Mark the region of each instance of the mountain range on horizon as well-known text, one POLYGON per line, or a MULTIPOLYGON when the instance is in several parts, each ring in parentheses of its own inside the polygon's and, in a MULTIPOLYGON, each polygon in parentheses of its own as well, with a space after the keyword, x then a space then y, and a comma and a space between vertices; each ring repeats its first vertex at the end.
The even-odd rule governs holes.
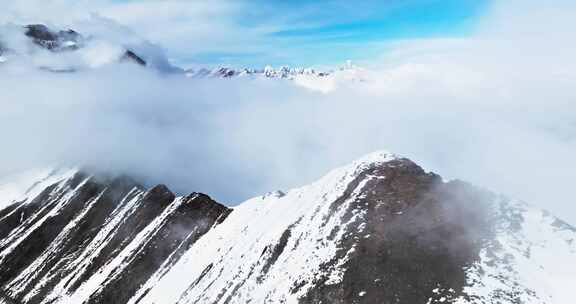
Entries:
MULTIPOLYGON (((72 29, 55 30, 43 24, 31 24, 17 28, 11 27, 13 34, 26 36, 30 42, 26 50, 15 50, 0 38, 0 63, 9 61, 9 57, 26 55, 26 53, 33 53, 35 48, 47 51, 55 56, 66 55, 79 52, 91 47, 94 41, 104 38, 90 35, 83 35, 72 29)), ((153 62, 152 68, 162 72, 182 74, 190 78, 230 78, 246 76, 285 79, 294 79, 294 77, 303 76, 319 78, 327 77, 338 71, 357 69, 349 62, 344 66, 337 69, 318 71, 312 68, 281 66, 277 68, 266 66, 262 68, 235 68, 225 65, 209 68, 204 67, 185 69, 168 64, 168 60, 164 58, 161 63, 153 62)), ((147 54, 147 49, 134 46, 118 44, 113 46, 116 48, 115 53, 104 61, 98 60, 97 64, 91 63, 92 59, 85 56, 83 62, 74 61, 69 64, 52 66, 48 63, 42 63, 38 67, 45 70, 55 72, 72 72, 88 68, 114 63, 129 62, 143 67, 150 66, 149 61, 157 61, 158 54, 147 54)))

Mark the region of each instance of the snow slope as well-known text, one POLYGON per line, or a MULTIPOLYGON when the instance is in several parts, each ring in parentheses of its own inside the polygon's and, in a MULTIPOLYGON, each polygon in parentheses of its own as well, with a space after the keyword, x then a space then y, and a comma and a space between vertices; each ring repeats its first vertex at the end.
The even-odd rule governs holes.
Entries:
POLYGON ((466 293, 476 298, 471 302, 461 298, 456 303, 493 303, 495 298, 505 303, 512 303, 516 298, 522 303, 555 304, 566 304, 575 302, 572 288, 576 285, 576 230, 544 211, 532 208, 521 202, 511 202, 510 204, 500 205, 498 211, 501 219, 498 223, 496 237, 489 245, 480 252, 481 260, 468 270, 469 284, 466 288, 466 293))
POLYGON ((576 229, 545 212, 461 182, 445 182, 437 175, 426 172, 409 160, 387 152, 376 152, 329 173, 316 182, 284 193, 277 191, 251 199, 231 210, 198 193, 176 198, 164 185, 146 189, 126 177, 102 179, 74 170, 30 172, 0 181, 0 202, 21 202, 0 210, 0 303, 204 303, 522 303, 571 304, 571 288, 576 282, 576 229))
POLYGON ((0 209, 5 208, 14 203, 24 201, 29 202, 38 195, 40 191, 44 190, 48 186, 52 184, 71 177, 76 171, 75 169, 60 170, 56 170, 48 168, 38 169, 29 170, 16 174, 5 176, 0 179, 0 209))
POLYGON ((195 193, 185 197, 176 197, 164 186, 160 185, 147 190, 127 177, 106 178, 87 175, 75 170, 70 170, 60 174, 40 172, 25 174, 16 182, 4 183, 1 188, 9 200, 16 202, 0 212, 0 293, 6 294, 16 302, 35 303, 71 302, 76 303, 108 303, 114 301, 126 302, 138 287, 163 261, 174 261, 219 219, 227 215, 227 208, 214 202, 207 196, 195 193), (30 190, 21 191, 31 184, 30 190))
MULTIPOLYGON (((333 171, 314 184, 290 191, 284 195, 268 195, 252 199, 240 205, 224 223, 208 233, 171 269, 163 269, 144 286, 129 303, 135 303, 146 293, 141 303, 297 303, 318 283, 321 275, 330 277, 322 283, 328 285, 341 283, 347 259, 356 249, 353 245, 341 259, 334 261, 346 231, 337 227, 356 225, 368 210, 362 208, 353 210, 353 217, 345 217, 352 202, 362 198, 367 183, 387 176, 365 175, 335 212, 331 209, 332 203, 342 197, 350 184, 369 168, 378 166, 399 158, 389 153, 378 152, 361 159, 348 166, 333 171)), ((479 254, 479 259, 465 270, 467 278, 463 295, 457 297, 453 288, 435 288, 429 291, 440 297, 429 297, 428 303, 451 301, 457 303, 494 303, 495 299, 501 299, 501 303, 572 303, 568 286, 574 286, 576 261, 574 242, 576 235, 573 229, 541 211, 501 198, 496 198, 491 202, 498 225, 496 236, 479 254)), ((354 228, 358 238, 371 238, 363 229, 364 222, 354 228)), ((358 291, 355 301, 361 302, 366 292, 358 291)))
MULTIPOLYGON (((345 225, 354 219, 344 221, 342 218, 350 202, 360 195, 364 183, 360 183, 335 215, 330 216, 331 203, 341 197, 349 185, 365 168, 394 159, 394 155, 384 152, 378 152, 361 159, 346 167, 335 170, 311 185, 289 191, 284 195, 272 194, 248 200, 235 209, 227 220, 204 237, 192 248, 170 272, 159 281, 150 281, 142 291, 149 287, 155 286, 140 303, 215 303, 229 301, 233 303, 244 303, 251 301, 258 303, 293 303, 310 288, 317 275, 326 271, 330 271, 331 282, 336 283, 341 279, 341 271, 336 264, 333 269, 322 269, 322 265, 330 261, 336 253, 339 240, 345 230, 340 230, 335 236, 331 235, 335 226, 345 225), (293 292, 295 282, 303 282, 297 292, 293 292), (293 254, 276 254, 284 250, 289 251, 293 254), (234 287, 239 282, 243 282, 239 288, 234 287), (190 280, 181 280, 182 277, 193 278, 190 280), (265 263, 271 260, 275 260, 273 264, 265 263)), ((130 303, 139 298, 138 293, 130 303)))

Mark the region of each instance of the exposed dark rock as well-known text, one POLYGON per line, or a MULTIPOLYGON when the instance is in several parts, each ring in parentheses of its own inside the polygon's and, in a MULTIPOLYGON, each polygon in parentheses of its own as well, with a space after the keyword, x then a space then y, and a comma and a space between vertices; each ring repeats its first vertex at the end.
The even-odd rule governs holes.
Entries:
POLYGON ((25 35, 35 40, 36 41, 57 41, 57 35, 51 31, 48 27, 42 24, 32 24, 34 25, 29 25, 25 26, 26 30, 25 35))
POLYGON ((142 66, 146 66, 146 61, 144 60, 140 57, 130 50, 128 50, 122 55, 121 60, 121 61, 126 62, 130 62, 138 64, 142 66))
MULTIPOLYGON (((57 30, 51 29, 45 25, 41 24, 32 24, 24 26, 24 33, 33 43, 41 48, 48 50, 54 53, 67 52, 73 52, 83 47, 92 38, 89 36, 85 37, 79 33, 71 29, 61 30, 57 30)), ((118 60, 121 62, 125 62, 134 63, 145 67, 147 63, 142 57, 131 50, 126 49, 122 55, 118 60)), ((75 72, 77 70, 71 67, 65 68, 56 68, 44 66, 40 68, 46 71, 61 73, 75 72)), ((9 50, 9 46, 4 46, 0 41, 0 55, 1 55, 9 50)))
MULTIPOLYGON (((453 303, 457 297, 476 304, 477 296, 465 294, 464 286, 470 283, 467 276, 482 252, 482 267, 497 267, 498 279, 511 287, 491 291, 490 299, 502 304, 521 303, 521 296, 538 297, 536 292, 514 281, 514 256, 500 252, 504 246, 495 237, 503 224, 509 233, 522 232, 526 217, 522 205, 510 204, 506 199, 460 181, 444 182, 438 175, 426 172, 408 159, 394 160, 360 167, 346 173, 334 187, 346 187, 331 193, 331 182, 319 184, 327 191, 307 209, 308 199, 316 199, 296 190, 287 193, 275 192, 269 204, 261 204, 266 199, 254 200, 249 214, 273 215, 274 203, 285 204, 296 203, 297 208, 280 210, 299 211, 277 226, 266 218, 263 222, 241 213, 231 221, 232 226, 216 227, 227 219, 232 210, 199 193, 177 198, 165 185, 158 185, 147 190, 131 178, 92 176, 81 173, 48 187, 31 201, 16 202, 0 212, 0 302, 36 304, 45 299, 57 284, 68 293, 74 293, 85 283, 104 272, 103 280, 83 303, 126 303, 135 296, 157 295, 157 290, 150 292, 158 277, 166 276, 186 252, 204 236, 202 248, 211 248, 211 255, 190 251, 190 259, 183 263, 195 263, 197 257, 203 268, 196 268, 193 276, 180 287, 179 294, 186 303, 226 303, 251 302, 250 295, 257 287, 270 288, 259 294, 263 302, 282 303, 282 290, 271 283, 286 282, 286 293, 303 303, 411 303, 453 303), (226 239, 229 229, 238 229, 234 238, 226 239), (325 251, 320 248, 328 243, 338 247, 325 251), (258 234, 270 226, 272 234, 258 234), (334 280, 334 270, 338 270, 338 279, 334 280), (332 193, 342 193, 336 200, 332 193), (312 266, 298 264, 310 262, 312 266)), ((545 213, 543 219, 551 230, 560 230, 562 237, 576 231, 573 227, 545 213)), ((538 255, 534 247, 522 247, 519 240, 517 249, 527 260, 538 255)), ((321 194, 314 185, 310 193, 321 194)))
MULTIPOLYGON (((121 177, 105 183, 97 182, 94 177, 89 181, 99 190, 90 197, 96 199, 94 206, 79 220, 77 224, 66 237, 64 241, 55 251, 51 253, 50 259, 45 262, 45 266, 42 273, 47 275, 49 270, 59 270, 58 275, 47 283, 44 287, 30 302, 31 303, 42 300, 43 296, 51 290, 58 281, 62 277, 69 273, 72 269, 66 270, 66 265, 69 259, 76 257, 84 248, 84 246, 94 238, 109 217, 113 210, 120 205, 122 199, 126 197, 136 185, 127 179, 121 177)), ((28 286, 34 286, 42 276, 42 274, 35 279, 27 282, 28 286)), ((84 202, 83 207, 90 203, 90 199, 84 202)), ((57 217, 55 220, 62 220, 57 217)), ((85 191, 81 188, 80 191, 85 191)))
MULTIPOLYGON (((350 185, 346 194, 334 204, 333 209, 350 197, 352 191, 363 180, 372 176, 386 177, 372 179, 366 183, 359 197, 350 207, 347 217, 352 218, 352 210, 366 210, 366 215, 348 226, 341 248, 334 261, 344 257, 351 248, 355 248, 345 266, 346 270, 342 282, 334 285, 324 285, 327 278, 321 279, 300 303, 425 303, 429 299, 451 298, 461 295, 465 282, 465 268, 477 260, 481 246, 491 235, 489 214, 482 207, 491 195, 461 182, 445 183, 436 175, 427 173, 406 158, 370 169, 363 173, 350 185), (433 293, 434 288, 441 290, 451 290, 450 295, 433 293), (358 230, 359 224, 365 224, 364 229, 358 230)), ((324 267, 329 268, 333 262, 324 267)))
MULTIPOLYGON (((263 267, 260 275, 258 280, 261 280, 268 272, 271 266, 275 263, 286 247, 289 237, 290 239, 291 233, 290 228, 285 231, 280 238, 279 243, 272 247, 270 257, 266 261, 263 267)), ((270 247, 266 247, 266 249, 270 248, 270 247)))
MULTIPOLYGON (((101 189, 101 187, 89 181, 78 186, 78 190, 73 192, 72 196, 68 199, 69 203, 61 207, 57 217, 46 217, 44 221, 40 222, 41 218, 54 208, 59 208, 59 204, 64 199, 63 196, 74 188, 74 180, 71 180, 65 189, 54 191, 46 191, 33 202, 41 207, 46 207, 44 212, 38 212, 32 216, 28 222, 28 226, 39 224, 39 228, 34 230, 7 255, 0 266, 0 285, 6 284, 8 280, 15 277, 45 251, 63 229, 82 209, 86 203, 96 196, 101 189)), ((7 248, 0 248, 1 251, 7 248)))
POLYGON ((0 290, 0 303, 11 304, 22 304, 16 300, 15 301, 12 297, 2 290, 0 290))
MULTIPOLYGON (((159 229, 137 255, 126 269, 112 281, 107 286, 102 292, 91 298, 90 303, 125 303, 134 295, 137 290, 163 263, 167 262, 168 267, 172 266, 180 257, 183 253, 215 224, 217 220, 228 215, 231 210, 216 202, 206 195, 194 193, 184 198, 182 204, 161 225, 159 229)), ((160 185, 150 191, 156 199, 152 200, 153 202, 167 192, 166 186, 160 185)), ((147 195, 149 201, 151 196, 147 195)))
POLYGON ((53 31, 46 26, 41 24, 25 25, 25 35, 30 38, 33 42, 39 46, 54 52, 71 51, 78 49, 80 44, 82 43, 83 37, 75 31, 70 29, 69 30, 53 31))
MULTIPOLYGON (((0 292, 5 292, 10 301, 21 301, 31 288, 37 288, 35 295, 25 302, 31 304, 38 303, 65 277, 77 269, 69 267, 68 262, 77 259, 96 236, 123 208, 133 208, 111 232, 106 242, 82 272, 78 274, 78 280, 65 284, 72 292, 113 259, 148 226, 175 202, 176 196, 164 185, 157 185, 144 193, 140 185, 130 178, 123 176, 112 178, 92 177, 78 172, 72 179, 48 187, 31 202, 14 204, 0 212, 0 239, 15 235, 16 239, 41 220, 45 221, 12 250, 0 265, 0 292), (24 284, 24 293, 11 293, 9 283, 41 256, 45 261, 24 284), (59 210, 55 215, 46 218, 48 212, 59 210), (57 242, 57 247, 51 246, 53 242, 57 242), (132 201, 133 207, 127 206, 132 201), (67 226, 75 221, 74 226, 67 226)), ((125 303, 135 292, 162 264, 173 265, 188 248, 210 229, 225 218, 232 210, 216 202, 206 195, 194 193, 182 199, 177 208, 156 224, 148 239, 138 245, 138 253, 133 256, 123 272, 107 283, 106 287, 92 297, 89 303, 125 303)), ((8 248, 0 246, 0 253, 8 248)))

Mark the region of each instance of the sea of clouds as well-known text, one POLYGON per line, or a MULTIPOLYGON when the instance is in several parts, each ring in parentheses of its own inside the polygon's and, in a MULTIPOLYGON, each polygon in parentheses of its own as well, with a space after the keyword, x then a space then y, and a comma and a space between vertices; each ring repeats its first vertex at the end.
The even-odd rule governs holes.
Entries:
MULTIPOLYGON (((496 4, 483 20, 474 36, 461 38, 399 41, 387 44, 385 52, 366 69, 363 82, 341 82, 329 91, 310 90, 289 81, 260 79, 187 79, 181 75, 164 73, 130 64, 100 64, 75 73, 54 73, 37 70, 38 60, 56 60, 53 55, 30 49, 7 24, 0 33, 0 40, 28 54, 0 64, 0 174, 5 175, 30 167, 45 166, 82 166, 115 173, 125 173, 141 177, 149 183, 165 183, 180 193, 195 191, 204 192, 227 204, 234 205, 250 197, 273 190, 290 188, 311 182, 329 170, 375 150, 385 149, 410 158, 447 178, 459 178, 527 201, 550 210, 574 224, 576 217, 571 188, 576 177, 576 89, 576 44, 574 37, 576 5, 568 3, 544 6, 532 1, 511 1, 496 4)), ((160 48, 133 40, 121 41, 128 31, 108 38, 102 33, 97 41, 112 50, 119 45, 148 45, 151 54, 165 63, 160 48)), ((88 31, 98 24, 107 29, 118 28, 94 17, 88 31)))

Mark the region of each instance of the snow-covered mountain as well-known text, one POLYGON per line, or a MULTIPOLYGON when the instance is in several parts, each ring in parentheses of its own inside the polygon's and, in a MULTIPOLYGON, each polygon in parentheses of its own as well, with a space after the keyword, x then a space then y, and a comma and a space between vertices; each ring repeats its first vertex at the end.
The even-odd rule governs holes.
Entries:
POLYGON ((150 47, 142 44, 148 44, 144 41, 130 44, 111 40, 101 36, 84 35, 72 29, 54 29, 42 24, 34 24, 23 26, 6 26, 0 27, 0 64, 16 60, 47 71, 56 72, 73 72, 101 67, 106 65, 126 62, 173 74, 180 74, 191 79, 218 78, 263 78, 292 80, 302 86, 323 91, 327 91, 333 88, 337 81, 362 81, 366 78, 365 71, 349 62, 342 67, 325 71, 302 67, 294 68, 286 66, 275 68, 271 66, 267 66, 261 69, 247 68, 234 68, 223 66, 212 68, 183 69, 170 65, 167 59, 162 55, 150 53, 150 47))
POLYGON ((346 65, 336 69, 331 69, 324 71, 318 71, 312 68, 282 66, 278 68, 267 66, 261 69, 241 68, 242 69, 228 67, 224 66, 211 69, 206 68, 192 69, 185 70, 186 77, 194 79, 216 78, 225 79, 272 79, 291 80, 297 85, 314 91, 327 92, 334 90, 339 85, 343 83, 352 83, 363 82, 370 79, 370 72, 349 62, 346 65))
POLYGON ((251 199, 233 208, 228 208, 199 193, 178 198, 163 185, 147 189, 128 177, 95 176, 81 170, 36 170, 0 180, 0 303, 411 303, 555 303, 564 304, 573 303, 570 287, 576 283, 576 229, 545 212, 458 181, 445 182, 436 174, 426 172, 410 160, 385 152, 377 152, 331 172, 312 184, 285 192, 277 191, 251 199))
POLYGON ((129 62, 136 65, 149 67, 162 72, 183 72, 179 68, 172 66, 158 47, 140 38, 127 35, 123 38, 111 37, 105 34, 80 33, 72 29, 57 29, 41 24, 32 24, 23 26, 8 24, 0 26, 0 63, 8 63, 15 62, 19 65, 33 67, 52 72, 74 72, 101 67, 106 65, 129 62))
POLYGON ((218 67, 213 69, 201 68, 196 70, 192 69, 186 70, 186 76, 192 78, 216 77, 221 78, 246 77, 250 76, 285 79, 294 79, 300 76, 323 77, 327 77, 334 73, 334 71, 329 71, 325 72, 316 70, 312 68, 294 68, 287 66, 283 66, 279 68, 275 68, 271 66, 267 66, 262 69, 248 69, 250 68, 237 69, 229 67, 218 67))

